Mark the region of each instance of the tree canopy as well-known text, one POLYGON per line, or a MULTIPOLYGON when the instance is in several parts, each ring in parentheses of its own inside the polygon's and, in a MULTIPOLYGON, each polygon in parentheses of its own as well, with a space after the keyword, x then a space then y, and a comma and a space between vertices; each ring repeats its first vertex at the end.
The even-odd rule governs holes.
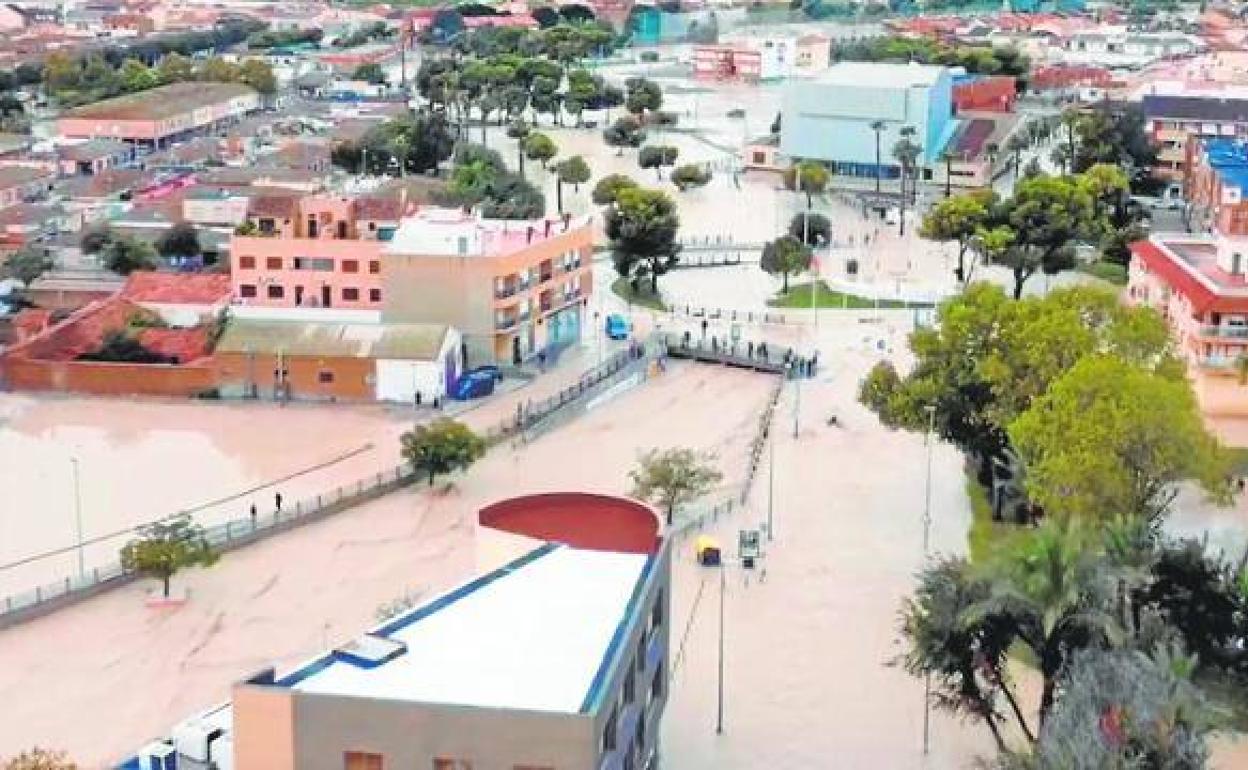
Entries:
POLYGON ((162 595, 168 598, 171 578, 178 572, 190 566, 209 566, 217 560, 217 553, 208 542, 204 530, 187 514, 181 514, 172 518, 152 523, 139 528, 137 537, 122 548, 120 556, 123 568, 160 579, 162 586, 162 595))
POLYGON ((670 527, 673 523, 674 516, 680 507, 709 493, 722 478, 721 472, 715 467, 715 456, 686 448, 672 448, 664 451, 656 448, 643 453, 638 459, 638 467, 629 473, 629 477, 633 484, 632 495, 639 499, 653 502, 661 508, 670 527))
POLYGON ((436 476, 467 468, 485 454, 486 442, 463 423, 444 417, 427 424, 416 425, 413 430, 403 433, 400 438, 401 455, 416 471, 427 474, 428 484, 432 487, 436 476))
POLYGON ((679 258, 680 245, 675 241, 680 222, 675 204, 667 194, 661 191, 634 187, 624 187, 616 189, 615 202, 606 212, 605 231, 611 245, 614 267, 619 275, 627 278, 637 288, 643 280, 649 280, 651 293, 657 293, 657 279, 676 264, 679 258))
POLYGON ((782 294, 789 291, 789 276, 809 269, 811 262, 811 249, 793 235, 784 235, 764 245, 760 260, 760 269, 771 275, 780 275, 783 281, 782 294))

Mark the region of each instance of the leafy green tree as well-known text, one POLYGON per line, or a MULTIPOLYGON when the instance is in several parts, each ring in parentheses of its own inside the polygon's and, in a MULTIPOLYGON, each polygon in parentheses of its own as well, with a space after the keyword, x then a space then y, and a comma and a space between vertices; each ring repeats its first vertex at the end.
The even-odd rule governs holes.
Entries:
POLYGON ((35 748, 4 761, 0 766, 5 770, 78 770, 79 766, 68 758, 65 752, 47 750, 39 748, 35 748))
POLYGON ((710 170, 701 164, 685 164, 675 168, 670 175, 671 180, 681 192, 694 188, 702 187, 709 183, 712 176, 710 170))
POLYGON ((403 433, 400 438, 401 455, 416 471, 427 474, 428 484, 432 486, 438 474, 447 474, 469 467, 484 455, 486 448, 485 440, 474 433, 467 425, 448 418, 439 418, 428 424, 416 425, 413 430, 403 433))
POLYGON ((162 582, 162 595, 168 599, 171 578, 182 569, 193 566, 210 566, 216 562, 218 555, 208 542, 203 528, 194 521, 189 514, 181 514, 172 518, 151 523, 137 529, 138 537, 125 545, 119 554, 124 569, 156 578, 162 582))
POLYGON ((803 211, 794 215, 789 225, 788 234, 802 242, 812 249, 827 246, 831 241, 831 221, 824 215, 807 211, 803 211))
POLYGON ((622 155, 624 148, 635 148, 641 146, 646 138, 646 134, 637 118, 630 116, 625 116, 618 119, 603 132, 604 142, 609 146, 617 148, 617 155, 622 155))
POLYGON ((789 275, 809 270, 811 263, 811 249, 794 236, 784 235, 764 245, 760 260, 760 269, 771 275, 781 275, 783 283, 782 293, 789 292, 789 275))
POLYGON ((626 94, 624 107, 631 113, 639 118, 648 112, 655 112, 661 109, 663 104, 662 89, 658 84, 645 78, 633 77, 625 81, 626 94))
POLYGON ((214 56, 204 61, 200 64, 196 73, 197 79, 208 82, 218 82, 223 83, 236 82, 239 77, 239 69, 236 65, 218 56, 214 56))
POLYGON ((603 84, 601 78, 597 78, 584 69, 577 69, 569 72, 567 77, 568 85, 564 106, 566 110, 576 116, 578 128, 583 122, 583 111, 587 108, 594 106, 598 100, 603 84))
POLYGON ((611 174, 600 178, 595 186, 591 196, 593 203, 600 206, 613 205, 620 191, 624 189, 637 189, 639 185, 633 178, 622 174, 611 174))
POLYGON ((108 270, 123 275, 127 275, 137 270, 150 270, 155 268, 157 264, 157 256, 156 252, 149 243, 129 235, 122 235, 111 239, 103 251, 103 263, 108 270))
POLYGON ((635 288, 639 288, 642 280, 649 279, 651 294, 658 294, 657 279, 678 262, 680 247, 676 240, 679 218, 675 204, 667 194, 658 190, 625 187, 617 190, 614 205, 607 209, 605 231, 611 245, 614 267, 619 275, 628 278, 635 288))
POLYGON ((978 190, 972 192, 942 199, 930 208, 921 225, 920 234, 923 238, 941 242, 952 242, 958 244, 957 263, 954 271, 956 280, 961 284, 969 278, 966 263, 966 257, 972 246, 978 233, 988 222, 998 196, 991 190, 978 190))
POLYGON ((1009 426, 1009 437, 1027 466, 1027 493, 1052 515, 1095 518, 1109 514, 1131 514, 1155 520, 1168 510, 1180 481, 1194 478, 1217 502, 1230 502, 1228 458, 1215 439, 1206 431, 1189 384, 1184 378, 1151 373, 1114 356, 1092 355, 1080 360, 1033 402, 1030 408, 1009 426))
POLYGON ((263 95, 273 95, 277 89, 277 81, 271 67, 266 61, 256 58, 250 58, 241 62, 238 71, 238 81, 244 84, 250 86, 263 95))
POLYGON ((826 166, 821 163, 810 161, 803 161, 786 168, 784 174, 784 184, 787 189, 805 193, 808 210, 813 204, 813 194, 821 194, 825 191, 830 180, 830 174, 826 166))
POLYGON ((1021 297, 1025 282, 1039 270, 1051 275, 1074 266, 1074 243, 1087 229, 1094 216, 1091 196, 1073 178, 1041 176, 1019 181, 1011 198, 1002 202, 999 216, 1015 235, 1015 243, 1001 257, 999 262, 1010 268, 1014 277, 1014 297, 1021 297))
POLYGON ((474 160, 470 162, 457 164, 452 172, 447 189, 459 205, 473 206, 490 197, 491 191, 499 176, 498 169, 482 160, 474 160))
POLYGON ((97 254, 104 250, 112 241, 115 237, 108 225, 104 225, 86 227, 80 239, 80 249, 87 254, 97 254))
POLYGON ((518 168, 520 176, 524 176, 525 146, 525 140, 529 135, 531 130, 528 124, 522 119, 516 119, 509 124, 506 131, 508 137, 517 141, 517 146, 518 168))
POLYGON ((182 82, 192 80, 194 76, 194 68, 190 59, 176 52, 172 52, 164 56, 157 65, 156 71, 159 81, 163 84, 182 82))
POLYGON ((581 155, 575 155, 556 164, 557 206, 559 213, 563 214, 562 195, 563 184, 570 184, 579 191, 579 185, 588 182, 591 176, 590 168, 581 155))
POLYGON ((373 62, 369 62, 357 66, 352 75, 352 80, 362 81, 377 85, 384 84, 388 81, 385 73, 379 63, 373 62))
POLYGON ((58 95, 62 92, 77 89, 80 85, 82 73, 79 61, 66 51, 53 51, 45 58, 43 68, 43 81, 48 93, 54 96, 58 95))
POLYGON ((170 226, 156 241, 156 251, 164 257, 188 257, 201 255, 202 251, 197 229, 193 225, 187 222, 180 222, 170 226))
POLYGON ((639 499, 649 501, 660 507, 665 515, 667 525, 671 526, 679 508, 709 493, 722 480, 722 474, 715 465, 715 456, 687 448, 672 448, 664 451, 655 448, 642 453, 638 459, 638 467, 630 472, 629 477, 633 485, 631 495, 639 499))
POLYGON ((158 83, 157 77, 142 61, 132 58, 127 58, 122 64, 119 70, 119 78, 122 91, 129 93, 143 91, 155 87, 158 83))
POLYGON ((665 166, 674 165, 679 153, 678 148, 664 145, 648 145, 641 148, 638 158, 638 164, 642 169, 651 168, 655 169, 657 178, 661 178, 661 169, 665 166))
POLYGON ((21 282, 24 286, 28 286, 53 267, 53 261, 42 247, 35 245, 26 245, 8 257, 4 264, 4 273, 21 282))
POLYGON ((528 159, 540 162, 544 170, 548 163, 558 152, 555 142, 546 134, 539 132, 531 132, 524 140, 524 153, 528 159))

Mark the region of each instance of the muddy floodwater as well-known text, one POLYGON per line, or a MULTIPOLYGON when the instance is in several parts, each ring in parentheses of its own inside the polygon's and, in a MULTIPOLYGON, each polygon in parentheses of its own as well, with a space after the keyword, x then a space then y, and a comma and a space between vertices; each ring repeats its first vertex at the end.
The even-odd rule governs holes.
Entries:
POLYGON ((247 517, 252 502, 267 513, 280 492, 289 503, 354 481, 398 461, 393 436, 407 424, 381 408, 340 408, 36 397, 0 393, 0 564, 6 565, 63 548, 64 553, 0 570, 0 597, 76 574, 79 511, 85 570, 113 562, 133 526, 183 510, 191 510, 202 524, 247 517))

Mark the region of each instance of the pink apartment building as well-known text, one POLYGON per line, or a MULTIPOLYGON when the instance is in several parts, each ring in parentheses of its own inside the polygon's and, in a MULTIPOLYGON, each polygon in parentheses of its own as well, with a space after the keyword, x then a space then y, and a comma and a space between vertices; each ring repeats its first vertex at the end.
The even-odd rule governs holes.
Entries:
POLYGON ((252 200, 248 219, 260 234, 252 236, 235 235, 231 242, 231 276, 234 301, 239 304, 278 307, 340 308, 378 311, 382 308, 381 255, 382 245, 392 237, 404 212, 404 203, 398 198, 346 198, 327 196, 264 196, 252 200))

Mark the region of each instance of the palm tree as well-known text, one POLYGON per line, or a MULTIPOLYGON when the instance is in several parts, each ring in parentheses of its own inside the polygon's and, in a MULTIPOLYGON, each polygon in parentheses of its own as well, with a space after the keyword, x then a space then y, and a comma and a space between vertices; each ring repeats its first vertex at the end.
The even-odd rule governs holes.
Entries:
POLYGON ((877 194, 881 192, 881 177, 882 173, 881 162, 881 135, 886 126, 885 122, 881 120, 876 120, 869 125, 875 136, 875 167, 874 171, 875 179, 875 190, 877 194))
POLYGON ((1006 151, 1011 153, 1013 157, 1013 165, 1015 180, 1021 175, 1021 154, 1028 144, 1028 139, 1021 133, 1015 133, 1006 142, 1006 151))
POLYGON ((898 162, 901 169, 899 235, 904 235, 905 231, 906 189, 907 174, 913 175, 918 157, 923 149, 912 140, 917 131, 911 126, 905 126, 900 131, 900 138, 893 148, 892 155, 898 162))
POLYGON ((995 579, 990 597, 968 613, 968 618, 982 621, 991 617, 1008 619, 1018 640, 1032 652, 1038 662, 1043 681, 1039 713, 1041 731, 1053 705, 1059 675, 1073 651, 1096 645, 1121 636, 1121 629, 1112 613, 1105 609, 1113 604, 1110 571, 1078 529, 1066 523, 1052 520, 1012 546, 993 570, 995 579))

